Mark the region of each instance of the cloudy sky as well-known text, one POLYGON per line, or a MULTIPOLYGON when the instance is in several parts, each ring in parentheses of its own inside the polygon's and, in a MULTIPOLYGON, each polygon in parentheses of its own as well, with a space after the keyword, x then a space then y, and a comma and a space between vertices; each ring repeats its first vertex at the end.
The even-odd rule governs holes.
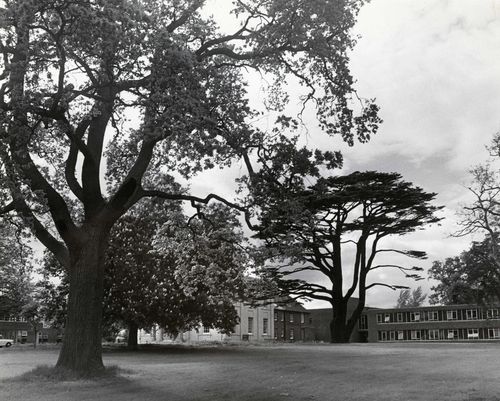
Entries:
MULTIPOLYGON (((446 206, 442 225, 408 237, 410 246, 428 251, 429 260, 423 267, 429 267, 432 261, 454 255, 467 248, 472 238, 456 239, 448 235, 455 230, 456 211, 468 200, 466 186, 468 179, 467 171, 470 167, 487 159, 484 147, 500 129, 500 1, 496 0, 427 0, 375 0, 361 9, 356 30, 362 36, 352 56, 352 71, 357 80, 360 93, 377 98, 384 121, 377 136, 368 144, 344 151, 347 170, 373 169, 400 172, 407 179, 430 191, 437 192, 437 203, 446 206)), ((398 295, 389 290, 381 288, 370 292, 367 303, 376 306, 393 306, 398 295)), ((433 283, 422 281, 424 287, 429 288, 433 283)))
MULTIPOLYGON (((500 131, 500 0, 373 0, 361 10, 355 30, 361 37, 351 57, 351 67, 361 97, 376 98, 384 121, 377 135, 369 143, 348 148, 337 140, 327 146, 343 149, 345 161, 344 172, 370 169, 401 173, 405 179, 438 194, 436 203, 445 206, 442 224, 403 238, 397 238, 384 245, 425 250, 430 258, 419 265, 427 269, 433 261, 456 255, 468 247, 471 238, 454 238, 449 235, 456 230, 456 213, 468 199, 467 185, 469 168, 485 160, 488 156, 485 148, 494 133, 500 131)), ((398 294, 386 288, 376 287, 368 293, 368 306, 389 307, 394 306, 398 294)), ((372 280, 412 286, 422 285, 428 293, 433 283, 427 280, 417 283, 406 281, 401 275, 387 271, 374 274, 372 280)), ((201 177, 194 187, 204 192, 213 190, 211 182, 201 177)), ((208 7, 224 23, 223 8, 208 7)), ((315 123, 308 127, 311 138, 315 136, 315 123)), ((327 306, 314 302, 309 307, 327 306)))

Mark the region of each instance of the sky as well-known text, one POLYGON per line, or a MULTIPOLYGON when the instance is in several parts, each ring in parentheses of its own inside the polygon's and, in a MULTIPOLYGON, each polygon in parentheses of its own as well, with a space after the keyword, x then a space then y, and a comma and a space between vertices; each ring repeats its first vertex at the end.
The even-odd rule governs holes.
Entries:
MULTIPOLYGON (((343 151, 345 161, 342 173, 360 170, 375 170, 401 173, 404 179, 412 182, 428 191, 437 193, 436 204, 445 206, 441 214, 444 219, 440 224, 404 237, 395 238, 383 245, 427 251, 429 259, 417 264, 427 270, 434 261, 457 255, 468 247, 473 238, 458 238, 450 236, 457 228, 457 212, 470 198, 467 188, 469 168, 489 158, 485 147, 500 127, 500 0, 373 0, 361 9, 354 32, 361 37, 351 56, 351 70, 357 81, 356 88, 362 97, 375 98, 381 109, 380 115, 384 121, 375 137, 368 144, 358 144, 350 148, 337 141, 322 144, 343 151)), ((367 294, 367 305, 377 307, 393 307, 399 293, 383 287, 375 287, 367 294)), ((429 295, 432 281, 427 279, 415 283, 404 278, 399 272, 373 272, 372 280, 416 287, 420 284, 429 295)), ((210 192, 212 183, 201 175, 193 185, 193 189, 210 192)), ((208 8, 224 23, 222 8, 208 8)), ((308 130, 311 137, 318 133, 316 125, 312 123, 308 130)), ((305 307, 322 307, 327 305, 312 301, 305 307)), ((224 4, 218 0, 211 3, 224 4)), ((227 179, 227 193, 230 186, 227 179)), ((416 264, 410 260, 406 264, 416 264)))
MULTIPOLYGON (((407 180, 437 194, 437 204, 445 206, 442 224, 398 241, 410 242, 410 246, 427 251, 430 259, 421 266, 428 269, 433 261, 456 255, 468 247, 472 238, 458 238, 449 236, 456 230, 457 210, 471 199, 466 186, 469 180, 468 169, 488 159, 485 147, 500 128, 500 1, 496 0, 432 0, 416 1, 406 0, 375 0, 361 9, 355 31, 362 36, 352 55, 351 69, 358 82, 359 92, 367 97, 376 97, 384 121, 377 135, 368 144, 343 151, 347 170, 375 169, 385 171, 398 171, 407 180)), ((398 294, 380 287, 369 293, 367 301, 368 305, 386 307, 394 305, 398 294)), ((426 280, 418 283, 428 291, 433 283, 426 280)))

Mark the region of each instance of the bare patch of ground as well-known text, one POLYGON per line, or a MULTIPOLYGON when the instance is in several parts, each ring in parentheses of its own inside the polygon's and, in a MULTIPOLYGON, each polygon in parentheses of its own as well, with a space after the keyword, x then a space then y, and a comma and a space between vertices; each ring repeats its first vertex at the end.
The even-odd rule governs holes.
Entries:
POLYGON ((232 347, 182 347, 152 348, 133 353, 120 350, 105 352, 105 363, 123 369, 121 375, 94 381, 25 381, 13 379, 41 364, 53 365, 57 358, 58 349, 18 350, 14 348, 0 350, 0 395, 1 401, 73 401, 94 400, 119 401, 139 400, 154 401, 196 401, 200 400, 233 401, 323 400, 334 401, 420 400, 487 401, 500 400, 500 343, 464 343, 448 344, 420 343, 414 344, 289 345, 232 347))

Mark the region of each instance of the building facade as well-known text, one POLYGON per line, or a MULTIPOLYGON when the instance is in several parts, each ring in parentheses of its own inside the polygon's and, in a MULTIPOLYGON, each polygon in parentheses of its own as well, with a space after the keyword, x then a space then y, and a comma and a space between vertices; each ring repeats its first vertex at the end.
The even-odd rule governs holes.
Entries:
POLYGON ((235 306, 238 316, 239 323, 234 328, 230 334, 224 334, 215 329, 201 326, 198 328, 182 334, 181 338, 183 342, 193 343, 214 342, 268 342, 273 340, 274 327, 273 316, 274 304, 262 305, 252 305, 242 302, 236 302, 235 306))
MULTIPOLYGON (((311 309, 307 311, 310 312, 310 324, 313 335, 312 341, 319 342, 330 342, 331 338, 330 325, 333 318, 333 312, 332 308, 323 308, 319 309, 311 309)), ((369 338, 367 316, 368 311, 376 308, 365 307, 358 323, 353 330, 350 337, 350 342, 367 342, 369 338)), ((350 298, 347 304, 347 316, 351 316, 351 315, 358 305, 358 298, 350 298)))
POLYGON ((274 303, 255 305, 242 302, 236 302, 235 306, 238 316, 238 323, 230 334, 225 334, 216 329, 200 326, 195 329, 180 334, 175 340, 158 334, 161 330, 157 328, 148 331, 140 330, 138 336, 138 342, 144 344, 149 343, 170 342, 174 341, 186 343, 209 343, 213 342, 236 343, 264 343, 276 341, 281 342, 314 341, 314 335, 310 323, 310 312, 297 302, 293 302, 278 305, 274 303))
MULTIPOLYGON (((32 325, 23 318, 22 317, 0 316, 0 335, 4 338, 13 339, 15 343, 33 343, 35 340, 35 331, 32 325)), ((61 341, 62 337, 60 330, 53 329, 47 326, 40 324, 37 327, 37 343, 57 342, 61 341)))
POLYGON ((17 343, 33 342, 35 338, 35 334, 33 329, 29 323, 25 319, 7 316, 0 316, 0 334, 3 338, 7 338, 12 339, 17 343))
POLYGON ((274 308, 273 318, 274 322, 274 340, 286 342, 307 341, 313 341, 314 337, 311 325, 310 311, 306 309, 298 302, 292 302, 282 305, 276 305, 274 308))
POLYGON ((500 340, 500 306, 456 305, 448 306, 429 306, 412 308, 392 309, 376 309, 366 311, 366 320, 369 342, 388 341, 461 341, 500 340))

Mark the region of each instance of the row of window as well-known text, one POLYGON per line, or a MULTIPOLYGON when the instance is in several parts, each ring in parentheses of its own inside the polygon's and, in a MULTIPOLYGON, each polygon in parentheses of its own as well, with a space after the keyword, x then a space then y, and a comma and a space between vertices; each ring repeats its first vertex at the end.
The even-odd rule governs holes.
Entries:
POLYGON ((379 313, 376 315, 377 323, 381 324, 384 323, 400 323, 411 322, 434 321, 466 320, 491 319, 500 319, 500 314, 498 309, 487 309, 485 314, 483 310, 475 309, 465 309, 463 310, 443 310, 402 312, 384 313, 379 313))
MULTIPOLYGON (((278 330, 279 329, 275 328, 274 337, 275 340, 281 339, 285 339, 285 330, 283 329, 280 330, 280 335, 278 338, 278 330)), ((295 340, 294 329, 289 329, 288 334, 289 332, 288 339, 290 340, 295 340)))
MULTIPOLYGON (((274 321, 278 321, 278 320, 282 322, 285 320, 285 312, 283 311, 275 311, 274 314, 274 321)), ((296 317, 294 316, 299 313, 297 313, 287 312, 289 320, 290 323, 294 323, 296 317)), ((305 315, 304 313, 300 313, 300 323, 303 324, 305 323, 305 315)))
MULTIPOLYGON (((262 321, 262 333, 263 335, 267 335, 269 334, 268 329, 269 331, 269 323, 268 318, 263 318, 262 321)), ((248 328, 247 333, 250 334, 254 334, 254 318, 252 317, 248 317, 248 328)))
POLYGON ((0 321, 9 322, 26 322, 26 318, 22 317, 3 316, 2 316, 0 316, 0 321))
MULTIPOLYGON (((269 333, 269 319, 267 318, 263 318, 262 321, 262 335, 268 335, 269 333)), ((247 333, 251 335, 254 334, 254 318, 252 317, 248 317, 248 321, 247 322, 248 326, 247 333)), ((206 334, 210 334, 210 327, 203 326, 203 333, 206 334)))
POLYGON ((436 329, 385 331, 378 331, 378 341, 412 341, 427 340, 431 341, 444 340, 466 340, 489 339, 500 339, 500 328, 469 328, 465 329, 436 329))

